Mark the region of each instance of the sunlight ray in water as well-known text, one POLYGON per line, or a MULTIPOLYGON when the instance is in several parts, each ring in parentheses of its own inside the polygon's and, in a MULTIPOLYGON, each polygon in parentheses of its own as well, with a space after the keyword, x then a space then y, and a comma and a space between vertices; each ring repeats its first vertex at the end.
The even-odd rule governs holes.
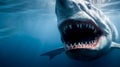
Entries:
POLYGON ((6 38, 12 36, 15 32, 15 28, 11 28, 10 27, 6 28, 0 28, 0 39, 6 38))

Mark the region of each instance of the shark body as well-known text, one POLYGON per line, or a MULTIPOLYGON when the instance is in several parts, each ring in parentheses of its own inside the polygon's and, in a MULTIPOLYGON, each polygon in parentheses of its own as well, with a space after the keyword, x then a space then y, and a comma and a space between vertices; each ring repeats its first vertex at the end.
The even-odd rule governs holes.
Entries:
POLYGON ((93 60, 98 58, 108 53, 111 49, 112 48, 120 48, 120 44, 116 43, 116 41, 118 37, 118 32, 114 24, 112 23, 111 22, 108 17, 104 15, 104 13, 95 7, 90 3, 88 1, 82 0, 56 0, 56 14, 58 22, 58 27, 61 35, 61 39, 65 47, 56 49, 56 50, 51 51, 44 54, 42 54, 42 56, 46 55, 50 57, 51 59, 63 52, 65 51, 67 56, 73 59, 78 60, 93 60))

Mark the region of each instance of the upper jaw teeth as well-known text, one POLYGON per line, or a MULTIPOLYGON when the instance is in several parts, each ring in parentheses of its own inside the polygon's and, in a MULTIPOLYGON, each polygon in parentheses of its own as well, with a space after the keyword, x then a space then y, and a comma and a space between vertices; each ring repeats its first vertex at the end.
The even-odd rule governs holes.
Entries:
MULTIPOLYGON (((97 31, 95 27, 96 26, 94 26, 91 24, 76 24, 76 27, 80 29, 86 28, 90 29, 94 31, 95 34, 97 31), (84 26, 84 27, 83 28, 83 26, 84 26)), ((64 26, 63 31, 65 33, 67 29, 73 29, 73 25, 69 24, 71 25, 68 25, 64 26)))
POLYGON ((69 25, 69 28, 72 29, 72 25, 69 25))
POLYGON ((95 49, 97 46, 97 40, 93 40, 95 41, 85 42, 86 43, 81 42, 72 44, 65 44, 65 48, 68 50, 77 49, 95 49))

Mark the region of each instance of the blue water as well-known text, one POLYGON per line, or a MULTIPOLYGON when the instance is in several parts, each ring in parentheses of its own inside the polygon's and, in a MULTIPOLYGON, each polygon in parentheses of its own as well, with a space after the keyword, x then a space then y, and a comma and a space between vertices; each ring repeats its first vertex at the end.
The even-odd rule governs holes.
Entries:
MULTIPOLYGON (((37 3, 38 0, 34 0, 35 2, 34 4, 32 0, 28 0, 32 2, 29 3, 27 3, 27 6, 21 6, 17 6, 13 8, 11 7, 8 10, 8 6, 10 6, 10 5, 5 6, 1 4, 0 9, 1 10, 0 13, 0 67, 120 67, 120 49, 115 49, 110 52, 110 53, 99 59, 94 61, 85 62, 72 60, 65 55, 65 53, 63 53, 57 56, 52 60, 49 60, 49 58, 45 56, 40 56, 41 54, 51 50, 53 50, 62 46, 64 45, 61 43, 60 36, 57 26, 57 22, 56 17, 54 13, 54 7, 53 7, 49 6, 49 3, 53 2, 53 0, 49 1, 46 0, 42 2, 41 0, 39 1, 41 2, 37 3), (16 9, 14 9, 18 7, 22 7, 23 8, 16 9), (3 30, 7 28, 9 29, 6 31, 3 30), (38 5, 39 4, 42 6, 38 7, 38 5), (31 3, 33 4, 31 5, 30 3, 31 3), (36 2, 37 4, 37 5, 35 4, 36 2), (36 8, 34 7, 37 6, 36 8), (4 8, 6 9, 3 9, 4 8), (34 8, 36 9, 33 9, 34 8), (20 10, 21 9, 23 10, 20 10)), ((111 21, 115 24, 118 29, 120 35, 120 26, 119 20, 120 16, 119 11, 114 11, 114 12, 106 14, 107 15, 109 16, 111 21)), ((7 3, 8 5, 10 1, 11 2, 10 4, 16 3, 14 4, 20 3, 20 5, 22 5, 22 2, 28 2, 27 0, 22 1, 22 0, 15 1, 15 0, 7 0, 3 2, 9 2, 7 3)), ((120 43, 120 38, 119 36, 118 42, 120 43)), ((54 4, 52 5, 54 6, 54 4)), ((12 6, 14 6, 13 4, 12 6)))

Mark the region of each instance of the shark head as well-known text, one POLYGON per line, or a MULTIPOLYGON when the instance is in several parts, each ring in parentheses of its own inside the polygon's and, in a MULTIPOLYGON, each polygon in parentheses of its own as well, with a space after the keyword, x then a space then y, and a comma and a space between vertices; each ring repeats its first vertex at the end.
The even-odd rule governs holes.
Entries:
POLYGON ((110 51, 111 46, 112 42, 116 40, 118 36, 117 30, 116 29, 114 25, 109 20, 109 18, 104 15, 100 10, 95 7, 90 3, 84 0, 56 0, 56 14, 58 23, 58 27, 61 35, 61 39, 65 47, 66 53, 70 58, 77 60, 91 60, 96 59, 102 56, 110 51))

